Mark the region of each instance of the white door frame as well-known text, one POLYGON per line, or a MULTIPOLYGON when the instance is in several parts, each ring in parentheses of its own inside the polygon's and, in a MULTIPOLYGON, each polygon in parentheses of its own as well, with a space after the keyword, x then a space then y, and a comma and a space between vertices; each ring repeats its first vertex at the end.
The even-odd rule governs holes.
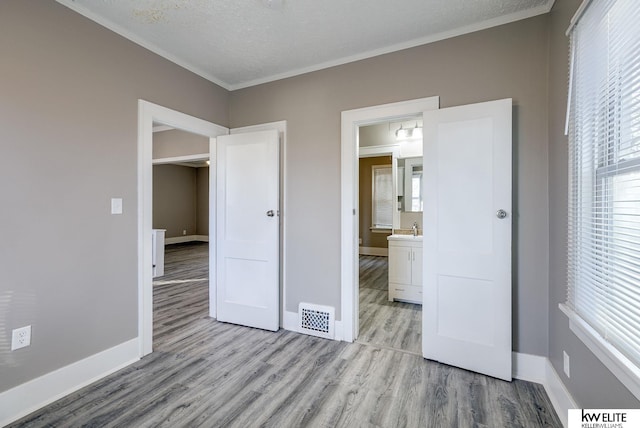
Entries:
POLYGON ((358 310, 359 306, 358 297, 359 280, 358 275, 358 179, 357 175, 358 167, 358 130, 359 126, 388 121, 397 120, 410 115, 419 116, 425 111, 439 108, 439 96, 430 97, 351 110, 343 111, 341 117, 341 317, 343 329, 343 340, 353 342, 358 336, 358 310))
MULTIPOLYGON (((210 160, 215 158, 215 137, 229 134, 228 128, 164 107, 139 99, 138 104, 138 202, 138 329, 139 355, 142 357, 152 352, 153 336, 153 297, 152 274, 152 193, 153 189, 152 168, 153 122, 160 123, 182 130, 210 138, 210 160)), ((210 231, 209 247, 215 249, 215 225, 210 231)), ((210 287, 215 287, 215 281, 211 281, 215 276, 215 265, 210 265, 210 287)), ((210 197, 210 219, 214 218, 211 213, 215 213, 215 207, 211 207, 215 200, 210 197)), ((212 161, 213 174, 215 177, 215 163, 212 161)), ((215 300, 213 306, 209 309, 215 311, 215 300)), ((210 194, 216 189, 210 189, 210 194)))

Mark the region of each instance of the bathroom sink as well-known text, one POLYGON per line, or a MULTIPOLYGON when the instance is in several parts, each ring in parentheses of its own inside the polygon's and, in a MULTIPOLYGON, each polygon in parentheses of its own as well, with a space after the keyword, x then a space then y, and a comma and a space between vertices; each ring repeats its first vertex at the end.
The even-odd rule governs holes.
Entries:
POLYGON ((388 240, 409 241, 422 241, 423 237, 422 235, 415 236, 411 234, 394 234, 387 237, 388 240))

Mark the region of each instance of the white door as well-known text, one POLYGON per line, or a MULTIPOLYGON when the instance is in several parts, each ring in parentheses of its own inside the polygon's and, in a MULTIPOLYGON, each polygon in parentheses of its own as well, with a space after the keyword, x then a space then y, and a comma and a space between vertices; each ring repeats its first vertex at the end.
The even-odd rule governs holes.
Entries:
POLYGON ((216 199, 217 227, 216 263, 217 269, 217 320, 274 331, 279 329, 279 140, 277 130, 264 131, 223 136, 217 138, 217 194, 216 199))
POLYGON ((512 100, 506 99, 496 101, 424 112, 424 225, 424 268, 423 353, 426 358, 506 380, 512 380, 511 361, 512 356, 511 331, 511 278, 512 100))

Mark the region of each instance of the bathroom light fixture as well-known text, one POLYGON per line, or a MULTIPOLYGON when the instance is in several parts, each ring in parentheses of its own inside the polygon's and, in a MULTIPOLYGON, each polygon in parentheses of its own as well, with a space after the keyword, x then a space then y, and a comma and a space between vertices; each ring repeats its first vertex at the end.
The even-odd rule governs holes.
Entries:
POLYGON ((416 121, 415 127, 409 128, 404 128, 403 124, 396 130, 395 135, 397 140, 416 139, 421 139, 423 135, 423 131, 421 125, 420 127, 416 121))
POLYGON ((423 136, 423 131, 422 127, 419 127, 416 121, 416 124, 414 128, 411 136, 415 139, 421 139, 423 136))
POLYGON ((400 128, 395 132, 396 138, 398 140, 410 138, 412 130, 411 129, 403 128, 403 124, 401 124, 400 128))

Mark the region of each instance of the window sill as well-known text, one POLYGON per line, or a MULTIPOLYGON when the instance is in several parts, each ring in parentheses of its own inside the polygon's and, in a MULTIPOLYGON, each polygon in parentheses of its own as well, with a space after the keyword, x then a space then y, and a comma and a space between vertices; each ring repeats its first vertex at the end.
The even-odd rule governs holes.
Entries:
POLYGON ((392 232, 392 228, 383 228, 375 227, 371 227, 369 228, 372 233, 391 234, 392 232))
POLYGON ((559 308, 569 319, 569 326, 571 330, 587 347, 616 377, 619 381, 623 383, 636 398, 640 399, 640 368, 633 363, 609 343, 595 330, 574 311, 564 304, 559 304, 559 308))

